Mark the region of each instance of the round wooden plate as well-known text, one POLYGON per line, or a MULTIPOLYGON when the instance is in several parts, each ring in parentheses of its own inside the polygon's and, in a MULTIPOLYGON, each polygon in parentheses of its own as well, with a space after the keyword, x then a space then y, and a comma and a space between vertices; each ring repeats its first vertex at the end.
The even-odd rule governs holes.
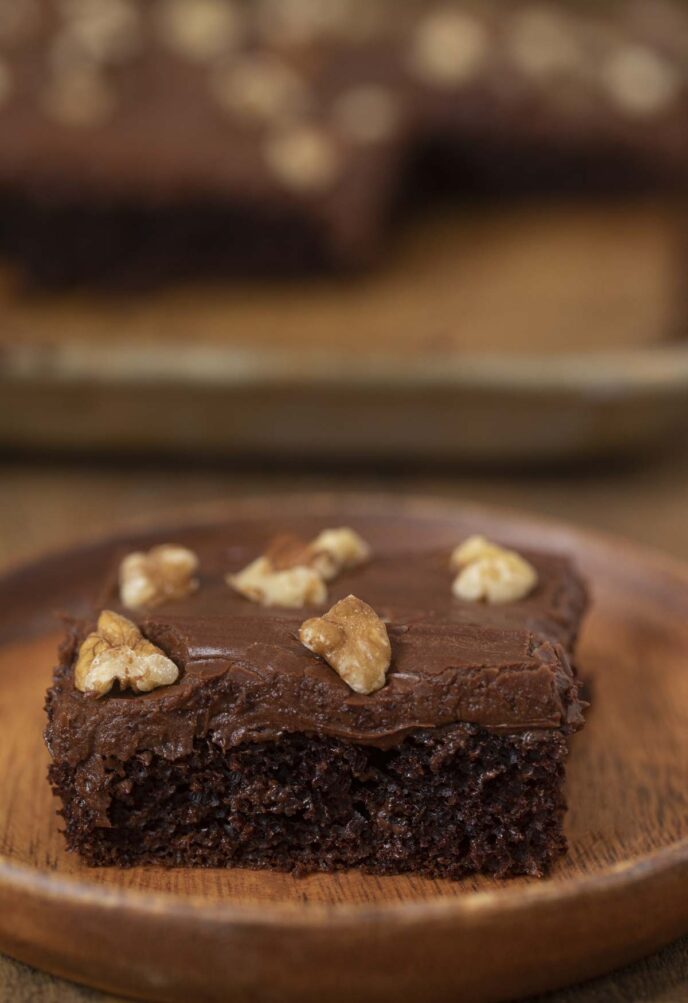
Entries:
POLYGON ((434 501, 310 496, 234 503, 152 530, 141 527, 122 536, 139 543, 184 538, 183 526, 203 525, 210 534, 219 522, 266 519, 274 526, 351 523, 379 547, 400 539, 411 547, 449 545, 475 529, 516 542, 573 552, 592 584, 594 604, 582 637, 579 663, 594 692, 586 728, 574 739, 569 776, 568 853, 548 879, 436 881, 409 876, 378 878, 354 872, 297 879, 289 875, 237 870, 88 869, 65 852, 45 774, 48 758, 41 739, 43 691, 49 682, 58 635, 54 610, 80 610, 121 536, 48 557, 8 574, 0 588, 0 949, 26 962, 90 985, 144 999, 170 1001, 377 1001, 504 1000, 593 976, 636 958, 688 930, 688 568, 625 543, 510 513, 434 501))

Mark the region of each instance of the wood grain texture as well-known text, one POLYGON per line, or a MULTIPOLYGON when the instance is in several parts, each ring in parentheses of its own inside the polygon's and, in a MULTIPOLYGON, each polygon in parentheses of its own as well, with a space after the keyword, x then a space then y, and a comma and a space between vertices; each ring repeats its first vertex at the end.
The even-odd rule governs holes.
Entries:
POLYGON ((296 283, 189 284, 143 295, 24 295, 0 271, 0 445, 145 453, 153 449, 219 455, 257 454, 348 457, 429 456, 500 460, 598 456, 649 445, 682 426, 688 389, 684 272, 680 249, 681 215, 678 206, 654 203, 605 205, 574 202, 444 211, 409 225, 379 270, 363 276, 296 283))
MULTIPOLYGON (((40 695, 49 675, 54 636, 42 633, 4 645, 0 658, 0 691, 12 684, 13 710, 2 723, 8 738, 0 752, 0 845, 9 860, 0 885, 2 943, 14 954, 64 974, 153 999, 225 999, 228 986, 239 1001, 280 985, 280 998, 390 999, 403 983, 405 999, 438 1000, 460 988, 471 1001, 503 999, 600 972, 642 954, 688 928, 688 805, 684 771, 688 757, 688 571, 632 547, 553 525, 493 512, 439 504, 407 504, 398 519, 409 537, 420 544, 437 545, 477 527, 521 542, 574 550, 593 583, 596 605, 583 639, 581 664, 594 681, 595 703, 586 730, 575 741, 570 777, 569 854, 547 882, 515 881, 502 885, 481 878, 454 883, 408 877, 380 879, 355 873, 302 879, 242 871, 87 871, 63 851, 43 777, 45 757, 40 740, 40 695), (113 921, 118 932, 118 953, 107 948, 113 921), (303 952, 311 963, 304 973, 303 952)), ((389 518, 389 500, 340 503, 310 499, 315 518, 353 521, 381 545, 400 526, 389 518)), ((58 562, 46 562, 2 590, 5 633, 13 606, 27 587, 46 614, 59 592, 58 562)), ((86 582, 104 555, 98 546, 73 557, 86 582)))
MULTIPOLYGON (((522 1003, 640 1003, 683 1003, 688 997, 688 939, 684 938, 653 955, 606 976, 554 992, 524 999, 522 1003)), ((20 963, 6 956, 0 956, 0 998, 15 1003, 124 1003, 126 998, 95 990, 60 979, 20 963)))

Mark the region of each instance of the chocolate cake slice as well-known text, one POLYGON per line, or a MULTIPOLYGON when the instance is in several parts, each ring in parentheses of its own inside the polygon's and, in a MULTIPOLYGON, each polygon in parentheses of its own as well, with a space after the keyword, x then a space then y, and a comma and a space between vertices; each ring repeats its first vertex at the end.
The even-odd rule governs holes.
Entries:
POLYGON ((376 551, 374 538, 346 553, 327 548, 342 530, 323 532, 314 542, 251 540, 229 528, 192 550, 175 545, 126 556, 94 602, 93 618, 71 624, 47 699, 50 781, 61 800, 67 845, 93 865, 246 866, 309 872, 355 867, 378 873, 412 872, 454 878, 477 870, 497 875, 542 874, 563 851, 564 775, 570 737, 582 725, 582 704, 571 658, 586 599, 584 586, 568 559, 550 554, 508 551, 482 540, 480 553, 447 549, 422 554, 405 549, 376 551))

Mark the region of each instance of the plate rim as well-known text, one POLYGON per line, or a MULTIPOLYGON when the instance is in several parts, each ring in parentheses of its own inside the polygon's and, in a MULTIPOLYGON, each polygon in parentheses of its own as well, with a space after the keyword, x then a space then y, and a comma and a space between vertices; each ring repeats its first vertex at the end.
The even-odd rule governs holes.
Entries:
POLYGON ((572 901, 595 900, 617 890, 637 889, 658 878, 675 876, 684 880, 688 890, 688 841, 687 837, 653 854, 641 855, 600 870, 593 875, 559 881, 547 879, 512 891, 505 889, 464 892, 460 897, 441 894, 410 900, 380 902, 375 904, 259 901, 255 903, 210 901, 201 895, 182 896, 173 892, 152 892, 129 888, 116 889, 106 884, 39 871, 25 864, 17 864, 4 854, 0 855, 0 889, 28 896, 37 901, 57 899, 76 906, 95 907, 108 912, 117 907, 148 915, 164 915, 182 920, 201 918, 219 926, 240 924, 250 926, 288 925, 294 929, 321 927, 324 920, 340 928, 394 922, 404 925, 420 920, 456 921, 484 920, 495 914, 530 912, 533 907, 556 903, 565 906, 572 901))
POLYGON ((537 399, 556 392, 592 399, 608 393, 635 397, 645 394, 668 396, 684 394, 688 388, 688 343, 679 336, 653 347, 615 348, 534 353, 446 352, 419 358, 382 352, 371 355, 363 366, 354 355, 338 351, 269 348, 260 350, 211 342, 190 346, 174 341, 143 344, 125 339, 108 347, 78 339, 66 340, 58 344, 38 342, 4 343, 0 338, 0 382, 19 385, 28 381, 66 387, 86 381, 117 386, 174 385, 247 389, 264 385, 319 389, 336 384, 358 392, 383 387, 402 391, 440 388, 475 389, 524 393, 537 399))

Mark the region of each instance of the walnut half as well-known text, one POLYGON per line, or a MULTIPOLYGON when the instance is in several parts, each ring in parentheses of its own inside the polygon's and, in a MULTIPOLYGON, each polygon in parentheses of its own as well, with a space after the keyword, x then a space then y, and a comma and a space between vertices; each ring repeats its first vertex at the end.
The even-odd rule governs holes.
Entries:
POLYGON ((299 537, 283 533, 272 540, 265 553, 239 572, 226 576, 227 583, 246 598, 266 606, 301 607, 307 604, 323 604, 327 598, 326 582, 331 580, 342 571, 357 566, 370 558, 370 547, 354 530, 346 527, 325 530, 309 543, 299 537))
POLYGON ((349 527, 341 527, 322 531, 309 545, 310 555, 310 562, 327 582, 344 570, 348 570, 365 562, 370 558, 371 552, 369 545, 365 542, 359 534, 349 527))
POLYGON ((266 606, 278 606, 296 608, 309 604, 320 604, 326 600, 327 591, 323 580, 315 569, 300 564, 278 570, 267 556, 261 556, 254 561, 237 574, 227 576, 227 583, 246 598, 266 606))
POLYGON ((173 544, 163 544, 154 547, 147 552, 134 552, 128 555, 122 560, 119 570, 120 600, 125 607, 132 609, 156 606, 167 600, 183 598, 198 588, 198 581, 194 576, 198 570, 199 562, 195 553, 185 547, 173 544))
POLYGON ((499 604, 517 601, 527 596, 536 586, 538 578, 535 568, 517 553, 493 543, 483 536, 477 535, 468 538, 452 552, 450 566, 459 572, 452 585, 452 592, 459 599, 472 602, 484 600, 492 604, 499 604))
POLYGON ((453 550, 450 559, 450 566, 453 570, 458 571, 475 561, 488 556, 496 556, 504 552, 504 548, 488 540, 484 535, 475 534, 468 537, 453 550))
POLYGON ((74 677, 75 686, 79 691, 100 697, 106 695, 117 680, 122 689, 129 687, 137 692, 148 692, 160 686, 169 685, 177 680, 179 671, 175 663, 158 648, 144 637, 138 627, 128 619, 110 610, 103 610, 99 617, 96 631, 88 635, 80 646, 74 677))
POLYGON ((352 594, 338 602, 323 616, 305 620, 299 631, 299 639, 306 648, 325 659, 351 689, 358 693, 369 694, 384 686, 391 659, 391 647, 385 624, 370 606, 352 594))

